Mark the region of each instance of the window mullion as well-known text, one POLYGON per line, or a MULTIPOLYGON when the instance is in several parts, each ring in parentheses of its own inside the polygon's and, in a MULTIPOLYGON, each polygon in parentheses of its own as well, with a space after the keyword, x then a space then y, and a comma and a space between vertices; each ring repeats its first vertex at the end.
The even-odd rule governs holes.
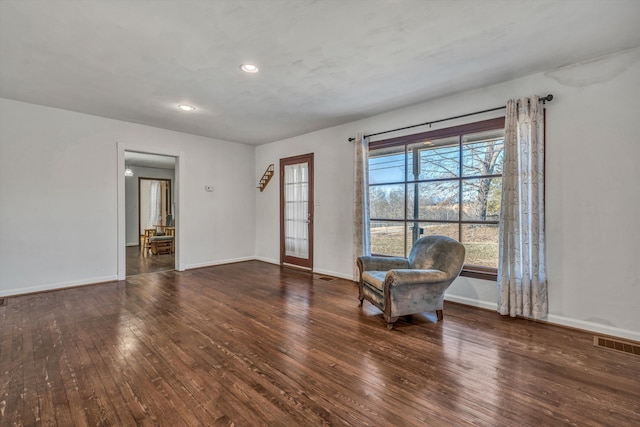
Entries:
POLYGON ((462 242, 462 216, 463 212, 462 199, 463 195, 462 194, 462 181, 463 159, 463 149, 462 142, 463 138, 461 134, 457 137, 459 138, 458 144, 459 143, 459 162, 458 178, 459 178, 458 182, 459 200, 458 211, 459 215, 458 222, 458 241, 462 242))
POLYGON ((408 186, 407 181, 408 183, 408 145, 405 144, 404 149, 405 172, 404 187, 404 212, 403 219, 404 217, 403 228, 404 233, 403 250, 404 256, 406 257, 408 256, 407 251, 407 244, 408 234, 407 232, 408 228, 407 224, 408 186))
MULTIPOLYGON (((484 269, 490 275, 494 270, 495 255, 493 251, 497 222, 496 212, 499 201, 502 174, 483 166, 488 160, 486 153, 504 149, 502 144, 489 144, 503 138, 499 136, 500 126, 503 121, 491 120, 485 122, 459 126, 427 135, 406 137, 403 141, 390 141, 370 146, 371 163, 376 167, 375 184, 369 184, 369 188, 376 196, 376 218, 370 218, 371 222, 380 221, 376 227, 390 227, 376 229, 375 239, 379 242, 379 251, 388 255, 402 254, 406 257, 411 249, 409 241, 413 243, 420 237, 420 224, 430 228, 430 233, 449 235, 468 245, 468 263, 463 270, 475 272, 484 269), (457 183, 458 197, 450 199, 457 183), (404 198, 398 198, 395 194, 404 188, 404 198), (491 221, 486 207, 486 203, 491 203, 491 221), (427 192, 427 199, 421 197, 421 189, 427 192), (457 217, 451 215, 453 208, 457 208, 457 217), (402 176, 398 168, 405 166, 402 176), (451 167, 457 161, 457 171, 451 167), (458 156, 453 152, 457 144, 458 156), (422 216, 422 209, 426 209, 426 216, 422 216), (486 258, 488 265, 482 266, 486 258), (401 207, 404 212, 396 212, 401 207), (410 198, 409 191, 414 192, 410 198)), ((502 158, 490 157, 491 164, 502 162, 502 158)))

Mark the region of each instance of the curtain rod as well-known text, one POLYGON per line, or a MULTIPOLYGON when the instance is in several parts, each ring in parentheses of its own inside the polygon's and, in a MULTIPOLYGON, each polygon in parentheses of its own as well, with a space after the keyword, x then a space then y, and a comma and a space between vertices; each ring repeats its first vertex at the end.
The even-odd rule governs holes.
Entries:
MULTIPOLYGON (((366 135, 363 137, 370 137, 389 133, 427 125, 431 126, 433 124, 456 119, 489 112, 495 111, 506 108, 506 106, 502 106, 475 112, 446 118, 433 121, 394 129, 388 130, 366 135)), ((554 97, 551 93, 543 97, 539 97, 539 101, 542 101, 544 105, 547 101, 552 101, 554 97)), ((356 138, 352 137, 347 140, 351 143, 356 138)))

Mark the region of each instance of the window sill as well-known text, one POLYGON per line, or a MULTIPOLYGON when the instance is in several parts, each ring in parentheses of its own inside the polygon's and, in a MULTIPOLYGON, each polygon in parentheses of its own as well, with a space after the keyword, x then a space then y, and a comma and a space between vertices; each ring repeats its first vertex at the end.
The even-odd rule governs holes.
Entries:
POLYGON ((497 270, 493 269, 476 267, 470 267, 464 267, 460 275, 461 276, 492 281, 497 281, 497 270))

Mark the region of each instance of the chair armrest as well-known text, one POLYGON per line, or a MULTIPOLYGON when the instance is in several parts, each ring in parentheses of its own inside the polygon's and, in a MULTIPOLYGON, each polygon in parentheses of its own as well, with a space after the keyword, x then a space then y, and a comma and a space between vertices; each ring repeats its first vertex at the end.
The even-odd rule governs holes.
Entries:
POLYGON ((424 284, 444 282, 451 279, 444 271, 433 269, 427 269, 423 270, 417 269, 394 269, 387 272, 385 280, 386 283, 393 287, 404 286, 408 286, 418 284, 424 284))
POLYGON ((402 257, 392 257, 370 256, 362 256, 358 258, 358 266, 362 272, 365 271, 387 271, 393 269, 404 269, 408 268, 409 264, 407 259, 402 257))

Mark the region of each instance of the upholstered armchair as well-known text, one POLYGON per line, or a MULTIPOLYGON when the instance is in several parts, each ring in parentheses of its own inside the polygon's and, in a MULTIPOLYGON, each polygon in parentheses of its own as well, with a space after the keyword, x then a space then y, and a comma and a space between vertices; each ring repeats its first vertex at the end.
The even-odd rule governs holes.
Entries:
POLYGON ((438 321, 443 320, 443 303, 445 291, 460 273, 464 262, 465 254, 465 247, 456 240, 443 236, 426 236, 416 241, 411 250, 408 258, 399 257, 359 256, 357 263, 360 271, 359 292, 360 306, 367 300, 382 311, 388 329, 392 329, 395 321, 401 316, 425 312, 436 312, 438 321))

